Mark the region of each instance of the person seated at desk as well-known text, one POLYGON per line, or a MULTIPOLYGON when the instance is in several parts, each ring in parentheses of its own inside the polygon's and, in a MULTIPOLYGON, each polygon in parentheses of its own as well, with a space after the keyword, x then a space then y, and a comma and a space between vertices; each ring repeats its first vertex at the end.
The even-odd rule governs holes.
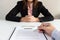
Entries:
POLYGON ((54 18, 51 14, 44 6, 45 5, 41 4, 43 3, 37 0, 21 0, 23 1, 18 1, 16 6, 6 15, 6 20, 19 22, 41 22, 48 21, 52 21, 54 18), (41 12, 44 16, 45 17, 38 17, 41 12), (16 16, 20 11, 21 17, 16 16))
POLYGON ((57 30, 52 24, 48 23, 42 23, 38 28, 39 32, 44 32, 42 31, 43 29, 45 33, 53 38, 53 40, 60 40, 60 31, 57 30))

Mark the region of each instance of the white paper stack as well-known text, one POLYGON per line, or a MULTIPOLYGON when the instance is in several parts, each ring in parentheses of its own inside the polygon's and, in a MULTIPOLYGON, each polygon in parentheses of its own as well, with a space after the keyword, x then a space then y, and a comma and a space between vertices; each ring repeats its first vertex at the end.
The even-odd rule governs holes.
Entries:
MULTIPOLYGON (((11 37, 10 40, 46 40, 46 39, 43 34, 44 33, 39 33, 38 30, 31 30, 34 28, 26 28, 16 27, 15 31, 11 37)), ((49 40, 52 40, 51 37, 50 37, 46 35, 49 40)))

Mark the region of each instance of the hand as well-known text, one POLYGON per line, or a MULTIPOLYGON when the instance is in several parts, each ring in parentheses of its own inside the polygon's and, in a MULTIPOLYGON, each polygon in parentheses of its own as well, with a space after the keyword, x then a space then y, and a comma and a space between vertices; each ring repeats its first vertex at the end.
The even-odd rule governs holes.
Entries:
POLYGON ((33 17, 35 16, 33 16, 28 15, 24 17, 20 20, 23 22, 38 22, 39 20, 40 19, 33 17))
POLYGON ((54 29, 55 29, 53 25, 49 23, 42 23, 38 28, 39 32, 44 32, 40 30, 44 30, 46 34, 48 34, 50 37, 52 33, 54 29))
POLYGON ((25 16, 31 19, 28 21, 33 22, 39 22, 40 21, 39 18, 34 17, 34 16, 29 15, 25 16))
POLYGON ((33 19, 32 17, 30 21, 33 22, 37 22, 41 21, 37 18, 33 17, 33 19))
POLYGON ((21 22, 29 22, 30 18, 26 16, 22 18, 21 17, 21 22))

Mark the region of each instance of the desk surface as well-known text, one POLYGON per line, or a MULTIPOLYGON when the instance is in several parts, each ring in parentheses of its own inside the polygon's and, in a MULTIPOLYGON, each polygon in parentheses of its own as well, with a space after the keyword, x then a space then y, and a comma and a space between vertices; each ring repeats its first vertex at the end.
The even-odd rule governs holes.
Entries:
MULTIPOLYGON (((8 40, 14 28, 20 26, 28 25, 29 27, 29 25, 31 26, 35 25, 33 26, 39 26, 40 24, 40 22, 13 22, 2 20, 0 20, 0 40, 8 40)), ((48 22, 51 23, 59 30, 60 30, 60 19, 56 19, 53 21, 48 22)))

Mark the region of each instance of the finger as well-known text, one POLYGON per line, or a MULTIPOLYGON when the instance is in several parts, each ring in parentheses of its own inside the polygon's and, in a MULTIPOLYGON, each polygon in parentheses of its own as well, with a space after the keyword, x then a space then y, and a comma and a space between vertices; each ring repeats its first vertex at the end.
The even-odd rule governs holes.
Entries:
POLYGON ((43 31, 38 30, 39 33, 42 33, 43 31))
POLYGON ((27 17, 31 17, 28 15, 24 16, 27 17))
POLYGON ((42 29, 38 29, 38 32, 42 32, 41 33, 46 31, 42 29))
POLYGON ((25 18, 28 18, 28 15, 26 15, 25 18))
POLYGON ((47 27, 45 26, 41 26, 43 27, 39 26, 38 29, 38 30, 42 31, 46 30, 47 27))
POLYGON ((44 26, 42 23, 40 26, 37 27, 40 28, 44 26))
POLYGON ((38 25, 38 29, 44 29, 51 24, 49 23, 42 23, 39 27, 38 25))
POLYGON ((50 23, 43 23, 42 25, 47 27, 51 25, 50 23))
POLYGON ((30 18, 27 14, 25 17, 25 18, 29 19, 30 18))

